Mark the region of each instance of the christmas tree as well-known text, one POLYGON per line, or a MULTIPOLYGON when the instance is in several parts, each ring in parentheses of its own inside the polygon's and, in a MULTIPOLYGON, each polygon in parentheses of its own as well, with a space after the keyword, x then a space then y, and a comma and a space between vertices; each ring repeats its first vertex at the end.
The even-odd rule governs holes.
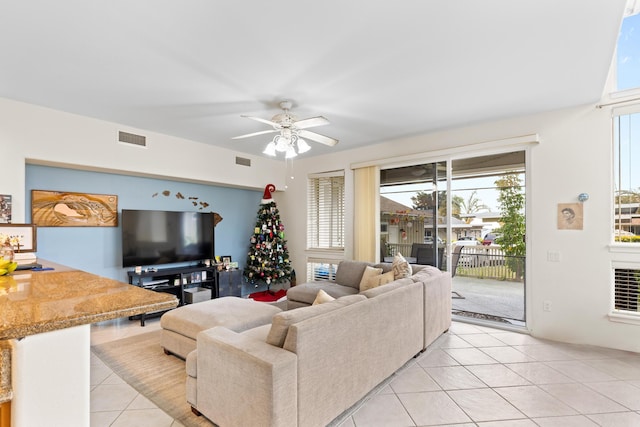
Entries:
POLYGON ((273 284, 290 280, 291 274, 291 267, 284 232, 284 226, 281 221, 276 204, 271 197, 271 193, 276 190, 274 184, 267 184, 258 212, 254 232, 250 239, 250 244, 244 274, 246 280, 252 283, 261 282, 266 283, 268 288, 273 284))

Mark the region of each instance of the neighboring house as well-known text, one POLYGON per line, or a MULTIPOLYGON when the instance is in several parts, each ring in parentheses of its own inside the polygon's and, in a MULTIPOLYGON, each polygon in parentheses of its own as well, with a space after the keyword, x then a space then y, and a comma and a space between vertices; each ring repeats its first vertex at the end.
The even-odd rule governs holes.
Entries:
MULTIPOLYGON (((426 239, 433 236, 433 215, 432 211, 413 209, 407 206, 380 195, 380 208, 381 240, 390 243, 410 244, 415 243, 424 243, 426 239)), ((452 239, 457 239, 457 237, 472 229, 472 226, 457 218, 451 216, 452 239)), ((438 228, 438 237, 444 241, 448 241, 446 226, 443 221, 439 221, 438 228)))
MULTIPOLYGON (((615 213, 616 213, 615 218, 616 224, 619 224, 621 229, 628 233, 631 233, 635 235, 640 235, 640 203, 626 203, 628 204, 614 205, 615 213)), ((622 236, 627 233, 621 233, 622 236)))

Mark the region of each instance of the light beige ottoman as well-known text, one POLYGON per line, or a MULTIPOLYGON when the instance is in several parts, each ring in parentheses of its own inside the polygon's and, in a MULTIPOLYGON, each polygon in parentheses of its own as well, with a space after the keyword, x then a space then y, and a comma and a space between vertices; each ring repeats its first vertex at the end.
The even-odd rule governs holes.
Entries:
POLYGON ((198 333, 216 326, 223 326, 231 330, 239 332, 259 326, 271 323, 272 316, 283 310, 274 305, 243 298, 230 296, 182 306, 162 314, 160 323, 162 328, 161 344, 166 354, 173 354, 185 359, 190 352, 196 349, 196 337, 198 333))

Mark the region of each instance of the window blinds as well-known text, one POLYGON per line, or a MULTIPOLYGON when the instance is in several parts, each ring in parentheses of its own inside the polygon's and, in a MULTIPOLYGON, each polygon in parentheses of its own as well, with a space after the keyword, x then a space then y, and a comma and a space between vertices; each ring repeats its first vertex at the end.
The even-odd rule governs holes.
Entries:
POLYGON ((308 181, 308 193, 307 244, 309 249, 344 249, 344 171, 334 172, 309 176, 308 181))

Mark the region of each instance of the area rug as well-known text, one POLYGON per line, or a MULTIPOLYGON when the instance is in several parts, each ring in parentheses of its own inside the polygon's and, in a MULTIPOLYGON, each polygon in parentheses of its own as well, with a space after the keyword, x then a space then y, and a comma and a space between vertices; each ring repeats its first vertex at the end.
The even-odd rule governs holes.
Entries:
POLYGON ((250 298, 256 301, 265 302, 275 302, 280 300, 286 297, 286 290, 282 289, 276 291, 266 291, 256 292, 249 295, 249 299, 250 298))
POLYGON ((110 368, 127 383, 167 413, 186 427, 209 427, 215 425, 203 417, 199 417, 192 413, 190 406, 187 402, 185 385, 186 379, 185 362, 177 357, 166 355, 160 345, 161 330, 146 333, 91 347, 92 351, 110 368))

